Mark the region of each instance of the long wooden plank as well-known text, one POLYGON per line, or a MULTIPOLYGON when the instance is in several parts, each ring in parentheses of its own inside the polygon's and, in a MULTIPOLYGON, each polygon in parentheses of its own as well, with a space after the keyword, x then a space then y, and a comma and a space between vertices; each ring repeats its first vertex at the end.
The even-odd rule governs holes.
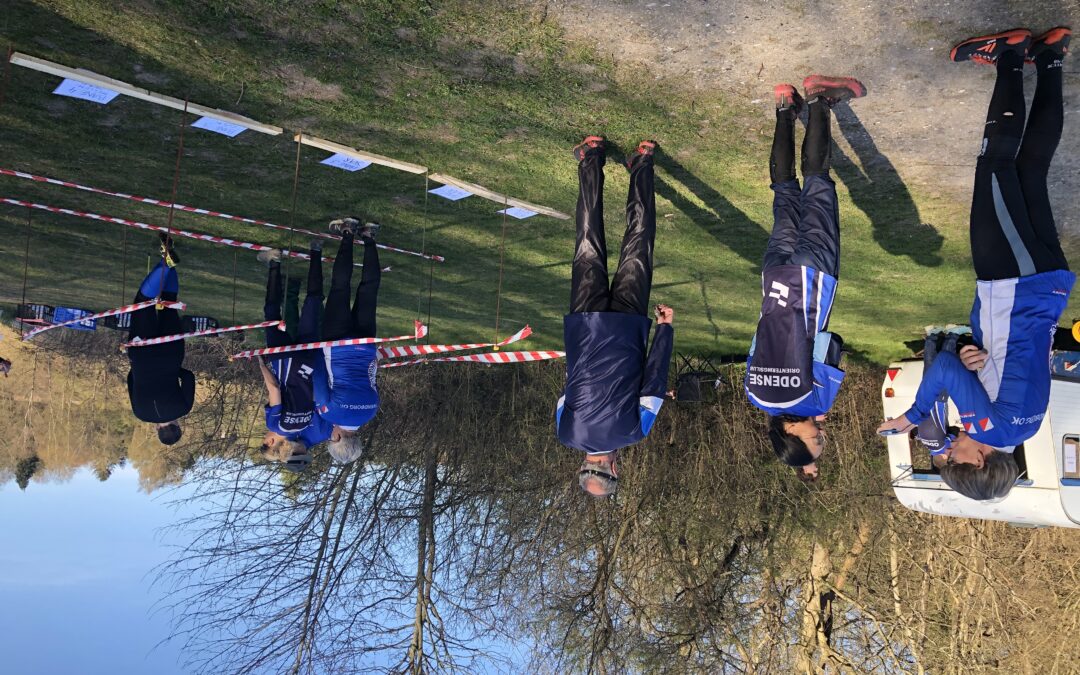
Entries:
POLYGON ((433 181, 457 187, 479 196, 506 206, 522 208, 555 218, 568 221, 571 217, 565 213, 539 205, 522 200, 506 196, 479 185, 441 174, 432 174, 428 177, 433 181))
POLYGON ((360 150, 331 141, 296 133, 294 140, 300 143, 332 152, 338 153, 380 165, 415 174, 423 174, 428 171, 427 167, 360 150))
MULTIPOLYGON (((124 95, 182 111, 186 102, 177 98, 157 93, 83 69, 70 68, 61 64, 16 52, 11 55, 10 63, 38 71, 106 88, 124 95)), ((243 126, 254 131, 270 135, 279 135, 283 133, 283 128, 262 123, 235 113, 188 102, 187 109, 191 113, 243 126)))

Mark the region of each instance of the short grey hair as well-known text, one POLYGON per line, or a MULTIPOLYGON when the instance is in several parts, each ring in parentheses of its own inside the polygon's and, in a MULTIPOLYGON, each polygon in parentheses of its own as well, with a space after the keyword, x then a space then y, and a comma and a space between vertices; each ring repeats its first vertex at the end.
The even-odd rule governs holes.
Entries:
POLYGON ((358 459, 362 456, 364 448, 363 441, 358 433, 354 435, 344 435, 337 441, 331 441, 327 443, 327 449, 335 464, 346 464, 354 461, 358 459))
POLYGON ((581 489, 596 497, 605 497, 610 496, 616 493, 618 488, 618 484, 616 480, 590 473, 579 473, 578 478, 579 485, 581 489), (602 491, 601 494, 594 494, 587 489, 590 484, 600 487, 602 491))

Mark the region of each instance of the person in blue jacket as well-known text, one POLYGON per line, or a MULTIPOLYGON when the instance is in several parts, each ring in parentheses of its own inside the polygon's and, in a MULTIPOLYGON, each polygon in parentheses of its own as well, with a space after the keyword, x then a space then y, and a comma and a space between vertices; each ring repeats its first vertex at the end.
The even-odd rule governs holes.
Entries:
MULTIPOLYGON (((267 431, 263 440, 263 452, 268 452, 280 445, 293 454, 329 438, 329 432, 324 436, 320 430, 304 435, 310 425, 321 426, 315 418, 314 387, 314 374, 321 365, 322 353, 315 350, 272 355, 260 358, 259 363, 268 397, 265 413, 267 431)), ((317 239, 311 241, 305 300, 292 334, 274 327, 265 328, 267 346, 272 347, 313 342, 319 340, 319 317, 323 300, 322 241, 317 239)), ((282 320, 282 304, 284 300, 286 315, 291 317, 297 314, 299 279, 290 280, 290 292, 287 298, 282 282, 280 250, 270 250, 259 253, 259 261, 269 264, 264 311, 264 320, 282 320)))
POLYGON ((958 356, 942 352, 924 375, 913 405, 902 417, 882 423, 879 433, 902 433, 931 415, 936 402, 946 393, 959 410, 963 432, 946 452, 947 464, 940 469, 943 481, 957 492, 974 500, 999 500, 1009 493, 1019 474, 1013 450, 1039 430, 1049 403, 1051 340, 1075 282, 1060 244, 1047 191, 1047 174, 1063 128, 1062 62, 1072 33, 1062 26, 1033 39, 1029 30, 1019 29, 965 40, 953 49, 951 59, 994 65, 997 76, 976 168, 970 227, 972 259, 978 281, 971 316, 974 344, 961 349, 958 356), (1037 85, 1026 125, 1022 69, 1026 59, 1037 67, 1037 85))
MULTIPOLYGON (((333 425, 328 449, 337 461, 351 461, 359 457, 363 449, 359 428, 375 417, 380 401, 376 381, 378 369, 377 344, 322 347, 321 367, 316 369, 314 381, 316 412, 323 419, 333 425)), ((377 299, 381 276, 378 251, 374 237, 380 226, 376 223, 364 223, 359 218, 349 217, 330 222, 330 231, 343 237, 333 267, 330 292, 327 297, 322 328, 322 341, 376 337, 376 319, 377 299), (350 307, 354 238, 359 238, 364 248, 362 274, 350 307)))
POLYGON ((818 477, 817 461, 824 447, 823 423, 845 377, 839 366, 842 338, 827 330, 839 274, 840 244, 839 212, 835 185, 830 176, 831 138, 831 108, 839 102, 866 95, 866 88, 854 78, 811 75, 803 80, 807 104, 792 84, 775 86, 776 124, 770 162, 774 223, 762 265, 762 309, 748 358, 744 386, 751 403, 768 414, 768 438, 779 460, 795 469, 800 479, 811 481, 818 477), (800 188, 795 169, 795 122, 804 107, 809 110, 801 162, 804 183, 800 188))
POLYGON ((642 141, 626 162, 631 180, 626 208, 627 222, 618 267, 609 287, 606 243, 603 220, 603 168, 606 162, 606 140, 599 136, 589 136, 573 150, 579 165, 579 196, 576 213, 577 240, 572 269, 570 312, 563 318, 567 369, 564 393, 558 401, 555 418, 557 437, 563 445, 586 453, 578 472, 579 486, 594 496, 607 496, 617 491, 617 450, 640 441, 650 432, 665 396, 673 346, 672 309, 664 304, 654 307, 657 324, 651 348, 646 355, 650 325, 649 311, 655 234, 654 155, 657 145, 654 141, 642 141))

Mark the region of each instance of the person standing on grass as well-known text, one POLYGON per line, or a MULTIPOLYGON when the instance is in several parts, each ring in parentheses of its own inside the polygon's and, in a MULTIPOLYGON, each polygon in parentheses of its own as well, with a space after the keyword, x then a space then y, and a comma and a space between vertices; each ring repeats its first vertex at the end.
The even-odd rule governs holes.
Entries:
MULTIPOLYGON (((179 420, 190 412, 193 406, 195 393, 195 375, 182 367, 185 354, 184 339, 145 347, 129 347, 127 352, 130 363, 127 383, 132 411, 139 420, 156 424, 159 441, 166 445, 173 445, 181 439, 182 431, 179 420)), ((161 260, 148 274, 137 291, 134 302, 138 303, 150 300, 177 301, 179 287, 176 265, 179 261, 171 239, 167 234, 161 232, 161 260)), ((182 333, 180 316, 177 310, 151 306, 132 313, 129 331, 129 341, 139 338, 146 339, 182 333)))
POLYGON ((811 481, 818 479, 817 461, 824 449, 824 421, 845 376, 838 367, 843 339, 827 330, 839 274, 840 244, 839 211, 835 184, 830 176, 832 107, 843 101, 864 96, 867 89, 855 78, 811 75, 804 79, 805 101, 792 84, 780 84, 775 87, 776 125, 770 161, 774 223, 762 265, 762 309, 748 359, 744 386, 751 403, 768 414, 768 437, 779 460, 795 469, 800 479, 811 481), (809 110, 802 150, 801 166, 804 182, 800 188, 795 169, 795 122, 804 107, 809 110))
MULTIPOLYGON (((298 461, 288 458, 308 455, 307 450, 331 437, 331 426, 316 415, 314 399, 314 374, 320 366, 322 355, 317 349, 260 357, 259 365, 268 394, 268 404, 265 409, 267 431, 263 438, 262 453, 268 457, 279 457, 290 467, 298 461)), ((310 244, 306 294, 293 334, 275 327, 265 328, 267 348, 319 341, 319 321, 323 298, 322 241, 315 238, 310 244)), ((263 315, 266 321, 282 321, 282 302, 286 305, 285 315, 295 314, 299 294, 286 296, 282 282, 280 250, 262 251, 257 258, 269 266, 263 315)), ((290 287, 299 285, 299 280, 290 279, 290 287)))
POLYGON ((13 364, 10 360, 0 357, 0 372, 7 378, 13 364))
POLYGON ((577 475, 580 487, 596 497, 614 494, 618 478, 616 463, 618 449, 641 441, 650 432, 667 391, 668 371, 673 348, 672 308, 660 304, 653 309, 658 323, 648 355, 649 312, 655 232, 654 155, 657 145, 654 141, 642 141, 626 162, 631 179, 626 209, 627 221, 618 268, 609 288, 606 244, 603 220, 603 170, 606 160, 605 138, 590 135, 574 149, 580 186, 576 215, 577 238, 572 270, 570 313, 563 318, 567 373, 564 394, 558 399, 555 419, 557 436, 563 445, 586 453, 577 475))
MULTIPOLYGON (((358 429, 375 417, 380 401, 376 383, 378 364, 377 344, 354 345, 322 348, 322 362, 314 374, 316 413, 332 425, 328 450, 336 461, 343 463, 358 459, 363 448, 358 429)), ((333 266, 330 292, 327 298, 322 328, 322 340, 329 341, 356 338, 372 338, 376 336, 376 312, 381 273, 375 236, 380 226, 376 223, 364 223, 358 218, 348 217, 330 222, 330 232, 342 235, 341 245, 333 266), (350 307, 354 238, 359 238, 364 248, 364 259, 361 279, 350 307)))
POLYGON ((1038 433, 1049 403, 1051 340, 1075 282, 1060 244, 1047 191, 1048 170, 1062 133, 1064 113, 1061 65, 1071 38, 1071 30, 1059 26, 1036 38, 1025 28, 965 40, 951 50, 952 61, 971 61, 996 67, 996 79, 976 168, 970 226, 972 260, 978 281, 970 320, 975 344, 961 348, 958 356, 942 352, 924 374, 913 405, 903 416, 880 425, 879 434, 904 433, 930 416, 935 402, 946 393, 958 407, 963 429, 946 452, 940 476, 951 489, 974 500, 997 501, 1008 495, 1020 473, 1012 454, 1016 446, 1038 433), (1036 66, 1037 84, 1026 126, 1023 70, 1025 59, 1036 66))

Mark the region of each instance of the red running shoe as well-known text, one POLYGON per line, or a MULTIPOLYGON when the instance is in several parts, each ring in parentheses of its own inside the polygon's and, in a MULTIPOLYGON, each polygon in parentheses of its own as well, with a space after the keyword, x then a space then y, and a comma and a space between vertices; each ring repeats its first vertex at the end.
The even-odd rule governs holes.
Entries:
POLYGON ((1058 61, 1068 53, 1071 36, 1071 28, 1062 26, 1054 28, 1033 39, 1027 53, 1026 61, 1034 64, 1035 57, 1044 52, 1048 51, 1052 52, 1058 57, 1058 61))
POLYGON ((580 162, 584 159, 586 153, 591 149, 600 148, 602 151, 605 147, 605 141, 604 137, 595 135, 589 135, 584 138, 584 140, 573 148, 573 154, 576 160, 580 162))
POLYGON ((851 77, 836 77, 813 74, 806 77, 803 82, 805 96, 808 101, 821 97, 825 99, 831 106, 843 101, 855 98, 860 98, 866 95, 866 88, 860 81, 851 77))
POLYGON ((1002 53, 1014 51, 1025 57, 1031 42, 1031 33, 1029 29, 1019 28, 995 34, 970 38, 954 46, 950 53, 950 59, 955 62, 970 60, 982 64, 995 64, 1002 53))
POLYGON ((639 156, 653 156, 658 146, 657 142, 653 140, 642 140, 634 151, 627 157, 626 164, 628 170, 635 158, 639 156))
POLYGON ((796 117, 801 113, 804 106, 804 100, 797 90, 796 87, 790 84, 777 84, 774 88, 774 93, 776 110, 781 111, 789 109, 793 110, 796 117))

